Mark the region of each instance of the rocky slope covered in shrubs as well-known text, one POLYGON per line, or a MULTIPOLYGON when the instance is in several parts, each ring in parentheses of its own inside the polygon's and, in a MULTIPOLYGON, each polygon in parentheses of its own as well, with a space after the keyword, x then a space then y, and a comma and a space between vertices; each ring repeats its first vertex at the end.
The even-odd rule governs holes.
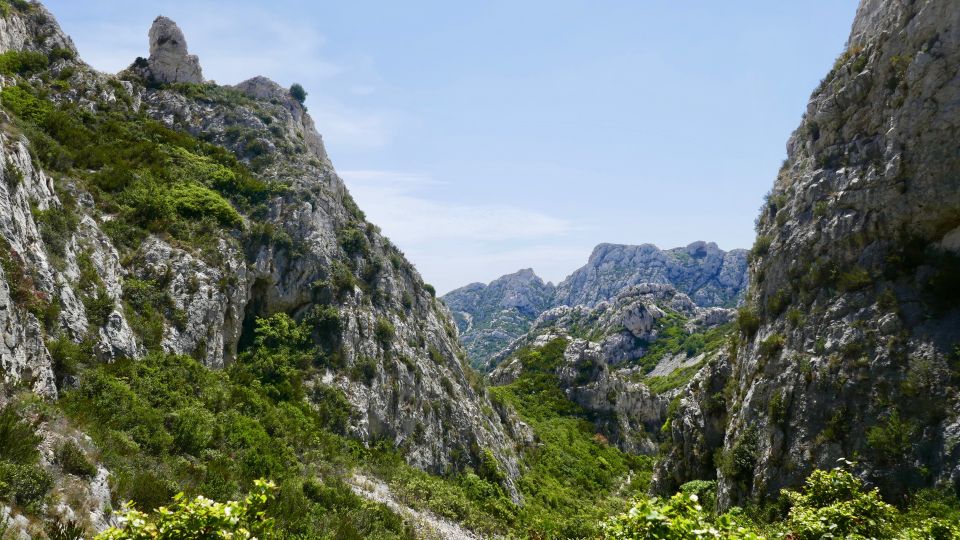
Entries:
MULTIPOLYGON (((357 208, 327 156, 320 136, 298 97, 261 76, 230 88, 203 81, 198 59, 188 54, 186 41, 172 20, 158 17, 149 33, 150 54, 116 76, 96 72, 78 58, 76 49, 48 11, 34 2, 0 1, 0 314, 3 403, 45 434, 43 445, 56 445, 65 436, 52 427, 57 422, 76 423, 94 435, 81 441, 85 455, 103 454, 107 464, 126 466, 111 486, 115 504, 154 492, 161 502, 178 487, 200 485, 218 459, 243 460, 238 446, 217 447, 216 415, 224 408, 208 400, 246 387, 268 400, 243 413, 266 424, 262 414, 279 406, 331 431, 370 446, 380 443, 401 453, 409 464, 438 474, 481 469, 513 500, 521 499, 513 481, 519 474, 511 431, 521 433, 526 427, 493 407, 478 377, 470 371, 448 311, 401 253, 357 208), (190 374, 183 389, 206 388, 207 395, 165 398, 167 389, 142 387, 177 379, 169 370, 190 370, 190 363, 224 371, 225 380, 190 374), (167 439, 180 419, 202 431, 199 439, 167 439), (128 455, 180 455, 180 466, 164 459, 136 467, 128 455), (120 404, 141 412, 142 428, 122 423, 132 420, 120 404), (21 388, 50 401, 36 409, 21 388), (148 427, 157 413, 161 424, 148 427)), ((6 495, 18 513, 68 514, 92 529, 104 525, 67 497, 45 499, 41 488, 37 496, 6 495)), ((42 477, 66 481, 50 452, 23 462, 42 477)), ((222 494, 228 495, 250 479, 223 478, 222 494)), ((299 453, 312 445, 292 445, 299 453)), ((271 471, 261 464, 249 470, 271 471)))

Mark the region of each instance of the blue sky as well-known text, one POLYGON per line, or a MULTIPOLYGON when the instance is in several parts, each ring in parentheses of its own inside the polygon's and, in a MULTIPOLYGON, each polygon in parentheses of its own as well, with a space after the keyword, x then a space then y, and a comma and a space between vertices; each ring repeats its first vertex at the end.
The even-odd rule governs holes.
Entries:
POLYGON ((697 240, 716 241, 722 249, 749 247, 753 239, 753 220, 785 154, 785 142, 801 117, 811 91, 843 49, 857 0, 619 1, 528 0, 456 2, 446 1, 190 1, 50 0, 45 2, 74 40, 85 60, 102 71, 116 72, 147 51, 146 31, 156 14, 170 16, 183 28, 191 53, 198 54, 206 77, 225 85, 263 74, 285 85, 299 80, 309 92, 307 103, 335 165, 363 209, 442 293, 471 281, 487 281, 520 268, 533 267, 543 278, 557 282, 583 263, 597 242, 653 243, 667 249, 697 240))

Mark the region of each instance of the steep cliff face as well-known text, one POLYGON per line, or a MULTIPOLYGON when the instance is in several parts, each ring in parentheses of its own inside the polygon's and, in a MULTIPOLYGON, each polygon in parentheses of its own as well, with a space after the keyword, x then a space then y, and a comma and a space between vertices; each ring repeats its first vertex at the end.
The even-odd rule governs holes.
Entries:
POLYGON ((546 284, 529 269, 502 277, 487 285, 475 283, 446 294, 443 299, 453 313, 472 364, 482 370, 497 366, 495 360, 506 346, 529 330, 534 320, 546 310, 561 306, 594 306, 601 302, 613 300, 619 293, 632 286, 645 283, 668 284, 687 295, 701 307, 734 306, 739 300, 746 284, 746 250, 721 251, 715 243, 696 242, 686 247, 662 250, 648 243, 640 246, 601 244, 595 248, 587 263, 558 285, 546 284))
POLYGON ((830 467, 840 457, 856 459, 861 473, 892 495, 922 485, 960 486, 960 410, 957 406, 960 299, 956 285, 960 266, 960 152, 957 145, 960 120, 960 11, 952 0, 901 1, 862 0, 846 50, 812 96, 800 126, 787 143, 787 158, 758 221, 758 238, 752 252, 746 307, 739 316, 740 344, 735 354, 703 371, 692 383, 671 425, 673 448, 658 468, 656 485, 665 492, 686 480, 714 473, 713 460, 717 457, 721 504, 726 505, 798 484, 814 467, 830 467))
POLYGON ((341 388, 354 410, 349 432, 364 442, 387 440, 403 450, 410 464, 436 473, 473 465, 489 451, 503 469, 509 491, 518 471, 510 437, 478 381, 469 370, 449 313, 404 257, 358 209, 331 164, 307 110, 286 90, 261 76, 229 88, 203 83, 198 59, 188 55, 184 36, 171 20, 159 17, 150 31, 150 59, 139 59, 117 77, 99 73, 76 59, 76 51, 48 12, 38 5, 5 8, 0 21, 0 53, 38 52, 26 67, 15 65, 2 78, 0 217, 0 355, 5 383, 26 385, 48 399, 78 382, 74 373, 49 354, 53 343, 77 343, 103 361, 139 357, 152 350, 193 356, 212 369, 227 366, 252 342, 257 319, 280 313, 316 324, 313 337, 319 351, 307 386, 341 388))

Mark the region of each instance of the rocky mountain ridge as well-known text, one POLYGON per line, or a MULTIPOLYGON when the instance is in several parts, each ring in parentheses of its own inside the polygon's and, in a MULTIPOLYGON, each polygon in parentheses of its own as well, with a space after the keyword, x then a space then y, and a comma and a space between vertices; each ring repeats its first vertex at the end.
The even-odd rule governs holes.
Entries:
POLYGON ((738 302, 746 283, 746 250, 722 251, 715 243, 695 242, 685 247, 662 250, 650 244, 633 245, 600 244, 593 251, 587 263, 557 285, 545 283, 529 269, 501 277, 487 285, 474 283, 448 293, 442 297, 453 314, 473 366, 482 369, 496 367, 490 362, 513 341, 523 335, 540 314, 551 308, 562 306, 594 306, 601 302, 613 300, 618 293, 634 285, 645 283, 669 284, 689 296, 699 305, 707 307, 721 306, 730 307, 738 302))

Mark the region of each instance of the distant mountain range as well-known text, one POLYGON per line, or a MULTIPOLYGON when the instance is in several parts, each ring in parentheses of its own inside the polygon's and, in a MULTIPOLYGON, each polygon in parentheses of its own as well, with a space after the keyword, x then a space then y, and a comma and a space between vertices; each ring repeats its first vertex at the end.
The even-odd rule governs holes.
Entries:
POLYGON ((473 366, 485 370, 496 367, 489 362, 513 341, 526 333, 541 313, 558 306, 595 306, 600 302, 609 301, 626 288, 643 283, 670 284, 702 307, 733 306, 738 302, 746 284, 747 250, 722 251, 715 243, 699 241, 684 247, 662 250, 651 244, 634 245, 600 244, 593 251, 586 264, 557 285, 544 281, 528 268, 501 277, 488 284, 474 283, 448 293, 443 299, 453 314, 473 366))

